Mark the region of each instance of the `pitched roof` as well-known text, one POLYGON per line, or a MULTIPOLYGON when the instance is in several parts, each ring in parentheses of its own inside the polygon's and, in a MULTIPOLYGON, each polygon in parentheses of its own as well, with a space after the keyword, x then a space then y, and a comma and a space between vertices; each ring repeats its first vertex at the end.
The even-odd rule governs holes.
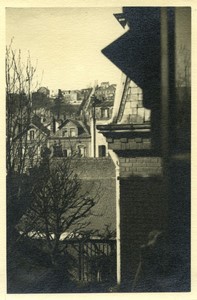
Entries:
POLYGON ((64 121, 59 127, 59 129, 63 128, 64 126, 70 122, 71 122, 77 127, 79 131, 79 135, 85 135, 85 134, 89 136, 89 131, 87 127, 82 121, 73 119, 68 119, 64 121))
POLYGON ((30 127, 35 126, 40 130, 47 135, 49 135, 50 131, 50 130, 41 123, 40 118, 36 115, 34 115, 30 124, 29 128, 32 128, 30 127))
POLYGON ((12 140, 15 141, 26 133, 29 129, 34 128, 36 128, 42 132, 47 136, 50 134, 50 130, 41 123, 40 119, 41 118, 36 115, 34 115, 31 120, 30 124, 27 127, 27 128, 20 132, 19 131, 18 135, 12 140))

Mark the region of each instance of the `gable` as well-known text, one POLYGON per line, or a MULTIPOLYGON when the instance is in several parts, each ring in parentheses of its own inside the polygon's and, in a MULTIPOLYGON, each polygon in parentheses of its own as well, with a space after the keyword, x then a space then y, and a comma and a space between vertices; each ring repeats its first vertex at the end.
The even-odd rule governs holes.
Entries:
POLYGON ((71 127, 76 129, 77 128, 76 124, 73 124, 75 123, 69 120, 65 125, 64 124, 62 128, 71 128, 71 127))
POLYGON ((36 132, 38 131, 44 135, 48 135, 49 134, 49 130, 46 126, 45 128, 42 124, 40 124, 37 126, 36 124, 32 123, 29 125, 29 127, 27 131, 29 132, 31 130, 35 130, 36 132))
POLYGON ((80 136, 85 134, 88 136, 89 136, 89 132, 88 129, 82 121, 78 120, 71 120, 69 119, 65 121, 59 126, 59 130, 57 131, 57 135, 63 136, 66 137, 73 137, 80 136))

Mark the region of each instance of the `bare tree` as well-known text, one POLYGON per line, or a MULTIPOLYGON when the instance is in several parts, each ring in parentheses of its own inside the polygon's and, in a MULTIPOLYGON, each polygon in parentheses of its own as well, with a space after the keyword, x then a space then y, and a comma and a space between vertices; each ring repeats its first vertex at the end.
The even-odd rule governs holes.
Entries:
POLYGON ((34 156, 43 141, 39 137, 39 142, 30 145, 28 139, 28 131, 32 118, 32 97, 31 99, 32 91, 37 87, 36 76, 36 66, 32 65, 30 54, 29 53, 25 61, 23 60, 21 50, 13 50, 13 41, 11 41, 10 45, 6 47, 5 65, 6 89, 6 156, 7 178, 7 219, 8 239, 14 240, 13 235, 15 231, 15 226, 29 204, 31 187, 27 174, 25 174, 26 164, 30 157, 34 156))
POLYGON ((18 227, 24 235, 33 239, 37 238, 40 240, 39 247, 50 256, 51 264, 54 268, 60 267, 65 256, 66 247, 62 241, 63 240, 81 236, 92 233, 91 230, 87 233, 87 228, 89 224, 86 218, 92 214, 91 210, 95 205, 99 199, 99 193, 100 189, 99 184, 91 190, 84 189, 79 179, 74 170, 72 157, 69 158, 53 159, 50 168, 43 168, 32 192, 33 200, 31 206, 23 217, 18 227))
POLYGON ((35 78, 36 68, 32 64, 30 55, 29 53, 25 63, 22 60, 21 50, 15 51, 12 47, 12 41, 9 46, 6 47, 6 116, 7 152, 6 150, 7 158, 7 173, 9 174, 15 172, 20 174, 24 173, 25 163, 25 158, 27 155, 28 148, 27 145, 27 133, 28 127, 31 121, 31 111, 32 101, 31 96, 32 90, 36 87, 34 76, 35 78), (18 134, 25 133, 22 135, 18 134))

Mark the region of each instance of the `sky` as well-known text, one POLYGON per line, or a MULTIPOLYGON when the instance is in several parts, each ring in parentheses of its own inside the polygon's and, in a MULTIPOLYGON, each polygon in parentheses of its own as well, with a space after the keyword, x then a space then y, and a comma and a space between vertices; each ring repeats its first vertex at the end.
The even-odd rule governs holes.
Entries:
POLYGON ((97 8, 87 8, 6 8, 6 44, 9 45, 12 38, 14 37, 13 44, 13 49, 21 49, 23 58, 25 62, 29 50, 32 62, 35 66, 37 59, 37 72, 38 82, 42 77, 41 86, 47 86, 50 90, 59 89, 79 89, 94 85, 96 79, 99 84, 103 81, 107 81, 118 84, 121 74, 120 70, 107 59, 100 51, 124 33, 124 29, 120 25, 113 15, 113 13, 121 13, 121 7, 97 8))

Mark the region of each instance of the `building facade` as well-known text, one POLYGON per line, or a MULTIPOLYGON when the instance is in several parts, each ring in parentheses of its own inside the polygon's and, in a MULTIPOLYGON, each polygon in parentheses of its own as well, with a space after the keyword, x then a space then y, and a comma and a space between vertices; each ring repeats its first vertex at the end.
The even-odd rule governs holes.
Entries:
POLYGON ((91 139, 90 134, 87 127, 82 121, 80 121, 72 119, 67 119, 57 128, 55 132, 51 132, 51 134, 48 140, 48 147, 52 150, 53 156, 62 156, 66 157, 70 156, 75 155, 82 157, 90 157, 91 155, 91 139))

